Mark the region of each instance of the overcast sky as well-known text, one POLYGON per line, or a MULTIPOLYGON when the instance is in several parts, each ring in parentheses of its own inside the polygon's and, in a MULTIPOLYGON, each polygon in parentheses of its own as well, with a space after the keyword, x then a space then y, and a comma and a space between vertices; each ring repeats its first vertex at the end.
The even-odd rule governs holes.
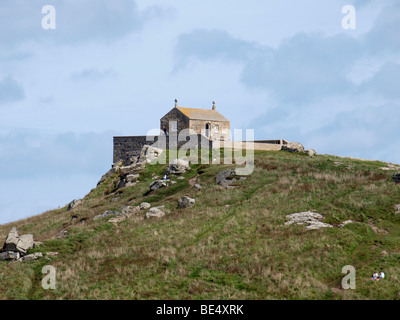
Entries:
POLYGON ((142 135, 159 126, 159 119, 173 107, 175 97, 181 107, 211 108, 213 99, 221 113, 231 120, 231 129, 255 129, 255 139, 283 139, 300 142, 307 148, 314 148, 318 153, 365 158, 400 163, 399 137, 400 95, 400 2, 393 0, 234 0, 83 0, 77 1, 55 0, 14 0, 0 2, 0 223, 12 221, 65 205, 73 199, 85 196, 112 164, 112 137, 116 135, 142 135), (51 4, 56 10, 56 30, 42 28, 42 7, 51 4), (356 29, 342 29, 342 8, 352 4, 356 10, 356 29))

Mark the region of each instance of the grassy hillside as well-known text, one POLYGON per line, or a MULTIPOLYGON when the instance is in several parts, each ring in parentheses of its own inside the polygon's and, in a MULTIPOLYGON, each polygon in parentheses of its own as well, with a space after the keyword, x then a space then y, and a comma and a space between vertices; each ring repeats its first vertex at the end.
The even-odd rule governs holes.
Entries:
POLYGON ((151 193, 148 187, 155 175, 163 176, 166 165, 148 165, 144 170, 137 186, 114 190, 119 177, 115 174, 86 196, 81 204, 69 212, 66 207, 13 223, 0 226, 0 239, 2 243, 13 226, 18 227, 20 234, 33 233, 35 239, 44 243, 31 251, 56 251, 61 253, 50 261, 45 258, 31 262, 0 262, 0 299, 400 299, 400 214, 395 214, 394 205, 400 203, 400 187, 392 182, 393 171, 382 171, 384 163, 350 159, 324 155, 312 157, 281 151, 277 152, 255 152, 255 170, 246 180, 234 182, 236 189, 227 189, 216 185, 214 178, 217 173, 234 165, 193 165, 191 171, 184 174, 184 181, 171 177, 178 183, 151 193), (106 210, 117 210, 124 205, 139 205, 143 200, 153 205, 165 205, 166 217, 144 220, 145 211, 115 225, 104 219, 92 220, 106 210), (325 222, 336 226, 349 219, 359 222, 340 227, 307 230, 301 225, 284 225, 286 214, 312 210, 326 216, 325 222), (41 288, 42 267, 49 263, 57 269, 57 290, 45 290, 41 288), (357 290, 341 290, 342 268, 345 264, 356 267, 357 290), (177 200, 185 194, 196 199, 195 207, 188 209, 177 209, 177 200), (377 283, 370 280, 372 272, 381 268, 386 272, 386 279, 377 283), (66 239, 56 239, 61 230, 69 231, 66 239), (193 189, 194 180, 204 187, 200 190, 193 189))

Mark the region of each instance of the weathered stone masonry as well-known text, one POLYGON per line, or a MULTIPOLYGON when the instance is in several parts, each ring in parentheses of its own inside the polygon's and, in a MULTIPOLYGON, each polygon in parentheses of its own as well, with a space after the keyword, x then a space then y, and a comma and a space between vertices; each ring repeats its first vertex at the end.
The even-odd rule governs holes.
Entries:
POLYGON ((147 136, 122 136, 120 137, 114 137, 113 140, 114 149, 113 152, 113 162, 116 163, 121 160, 127 163, 131 157, 135 156, 139 156, 141 150, 144 145, 149 144, 146 140, 147 136))
POLYGON ((179 149, 184 145, 189 148, 199 147, 197 148, 205 147, 212 148, 212 141, 208 139, 200 134, 187 136, 185 141, 179 141, 175 134, 166 136, 165 135, 155 136, 128 136, 114 137, 113 163, 116 163, 121 160, 126 164, 129 164, 131 158, 140 155, 141 150, 144 145, 151 145, 155 147, 164 149, 175 148, 179 149))
MULTIPOLYGON (((176 108, 173 108, 167 115, 160 119, 160 128, 162 132, 164 127, 165 127, 168 133, 172 133, 172 128, 170 128, 170 122, 173 121, 177 121, 178 129, 177 131, 180 132, 181 130, 189 128, 189 119, 176 108)), ((196 132, 199 133, 201 132, 196 132)))

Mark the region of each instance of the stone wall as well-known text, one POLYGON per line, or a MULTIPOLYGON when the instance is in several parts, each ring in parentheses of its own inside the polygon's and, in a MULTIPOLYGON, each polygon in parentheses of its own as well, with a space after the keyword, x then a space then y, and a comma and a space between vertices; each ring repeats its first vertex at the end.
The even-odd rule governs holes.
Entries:
POLYGON ((231 148, 233 149, 240 148, 245 151, 246 147, 261 151, 277 151, 281 150, 283 144, 287 144, 287 140, 259 140, 257 141, 248 142, 242 141, 224 141, 212 142, 212 147, 217 148, 217 147, 230 149, 231 148))
MULTIPOLYGON (((187 149, 195 147, 201 148, 208 145, 210 149, 218 147, 221 148, 234 148, 237 146, 230 141, 213 141, 200 134, 188 136, 181 135, 179 142, 176 134, 171 135, 149 136, 136 136, 114 137, 114 146, 113 161, 115 163, 121 160, 126 164, 130 164, 130 157, 139 156, 142 148, 145 145, 151 145, 158 148, 167 149, 178 149, 185 145, 187 149)), ((287 140, 258 140, 260 141, 248 142, 238 142, 244 151, 247 145, 254 148, 254 150, 275 151, 280 151, 283 144, 287 144, 287 140)))
POLYGON ((183 146, 188 149, 196 147, 201 148, 202 145, 211 148, 213 143, 205 137, 199 134, 185 137, 185 136, 178 137, 182 141, 178 141, 176 133, 171 135, 149 136, 136 136, 114 137, 113 163, 116 163, 121 160, 126 164, 129 164, 132 157, 139 156, 143 146, 146 145, 151 145, 158 148, 167 149, 178 149, 183 146))
POLYGON ((118 137, 113 137, 113 162, 116 163, 122 159, 125 163, 128 163, 131 157, 140 155, 140 152, 143 146, 150 143, 147 140, 147 136, 122 136, 118 137))

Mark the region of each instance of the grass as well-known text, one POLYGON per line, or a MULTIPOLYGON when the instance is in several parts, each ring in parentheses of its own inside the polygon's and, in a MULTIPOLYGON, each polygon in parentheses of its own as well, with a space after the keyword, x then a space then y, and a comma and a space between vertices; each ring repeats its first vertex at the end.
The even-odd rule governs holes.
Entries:
POLYGON ((330 299, 399 299, 400 217, 394 213, 394 205, 400 203, 400 189, 391 179, 393 172, 380 170, 384 163, 320 155, 312 158, 286 152, 255 151, 255 171, 243 181, 234 182, 236 189, 226 189, 216 185, 214 178, 218 172, 236 166, 197 164, 184 174, 185 180, 173 178, 177 183, 148 194, 148 187, 155 175, 162 177, 167 165, 146 165, 136 186, 115 190, 119 174, 114 174, 86 196, 81 204, 71 211, 62 208, 20 221, 0 226, 0 239, 4 239, 14 225, 23 233, 31 233, 43 244, 32 251, 57 251, 61 254, 49 261, 44 258, 38 261, 24 263, 0 262, 0 298, 5 299, 330 299), (109 210, 116 210, 125 205, 137 205, 145 200, 154 206, 165 205, 166 216, 160 219, 143 219, 144 213, 121 222, 116 226, 103 219, 93 220, 94 216, 109 210), (286 214, 314 209, 326 217, 326 222, 336 226, 349 218, 359 223, 338 227, 307 231, 302 226, 284 226, 286 214), (57 270, 57 290, 43 290, 40 285, 41 269, 45 264, 52 264, 57 270), (341 290, 342 268, 345 264, 356 267, 356 290, 341 290), (177 200, 185 194, 197 199, 195 207, 187 209, 177 209, 177 200), (387 280, 372 283, 369 279, 372 272, 381 268, 386 271, 387 280), (189 182, 193 178, 204 188, 196 191, 189 182), (66 239, 57 239, 58 232, 65 229, 69 231, 66 239), (374 232, 372 227, 377 228, 385 233, 374 232), (79 219, 70 220, 73 215, 79 219))

